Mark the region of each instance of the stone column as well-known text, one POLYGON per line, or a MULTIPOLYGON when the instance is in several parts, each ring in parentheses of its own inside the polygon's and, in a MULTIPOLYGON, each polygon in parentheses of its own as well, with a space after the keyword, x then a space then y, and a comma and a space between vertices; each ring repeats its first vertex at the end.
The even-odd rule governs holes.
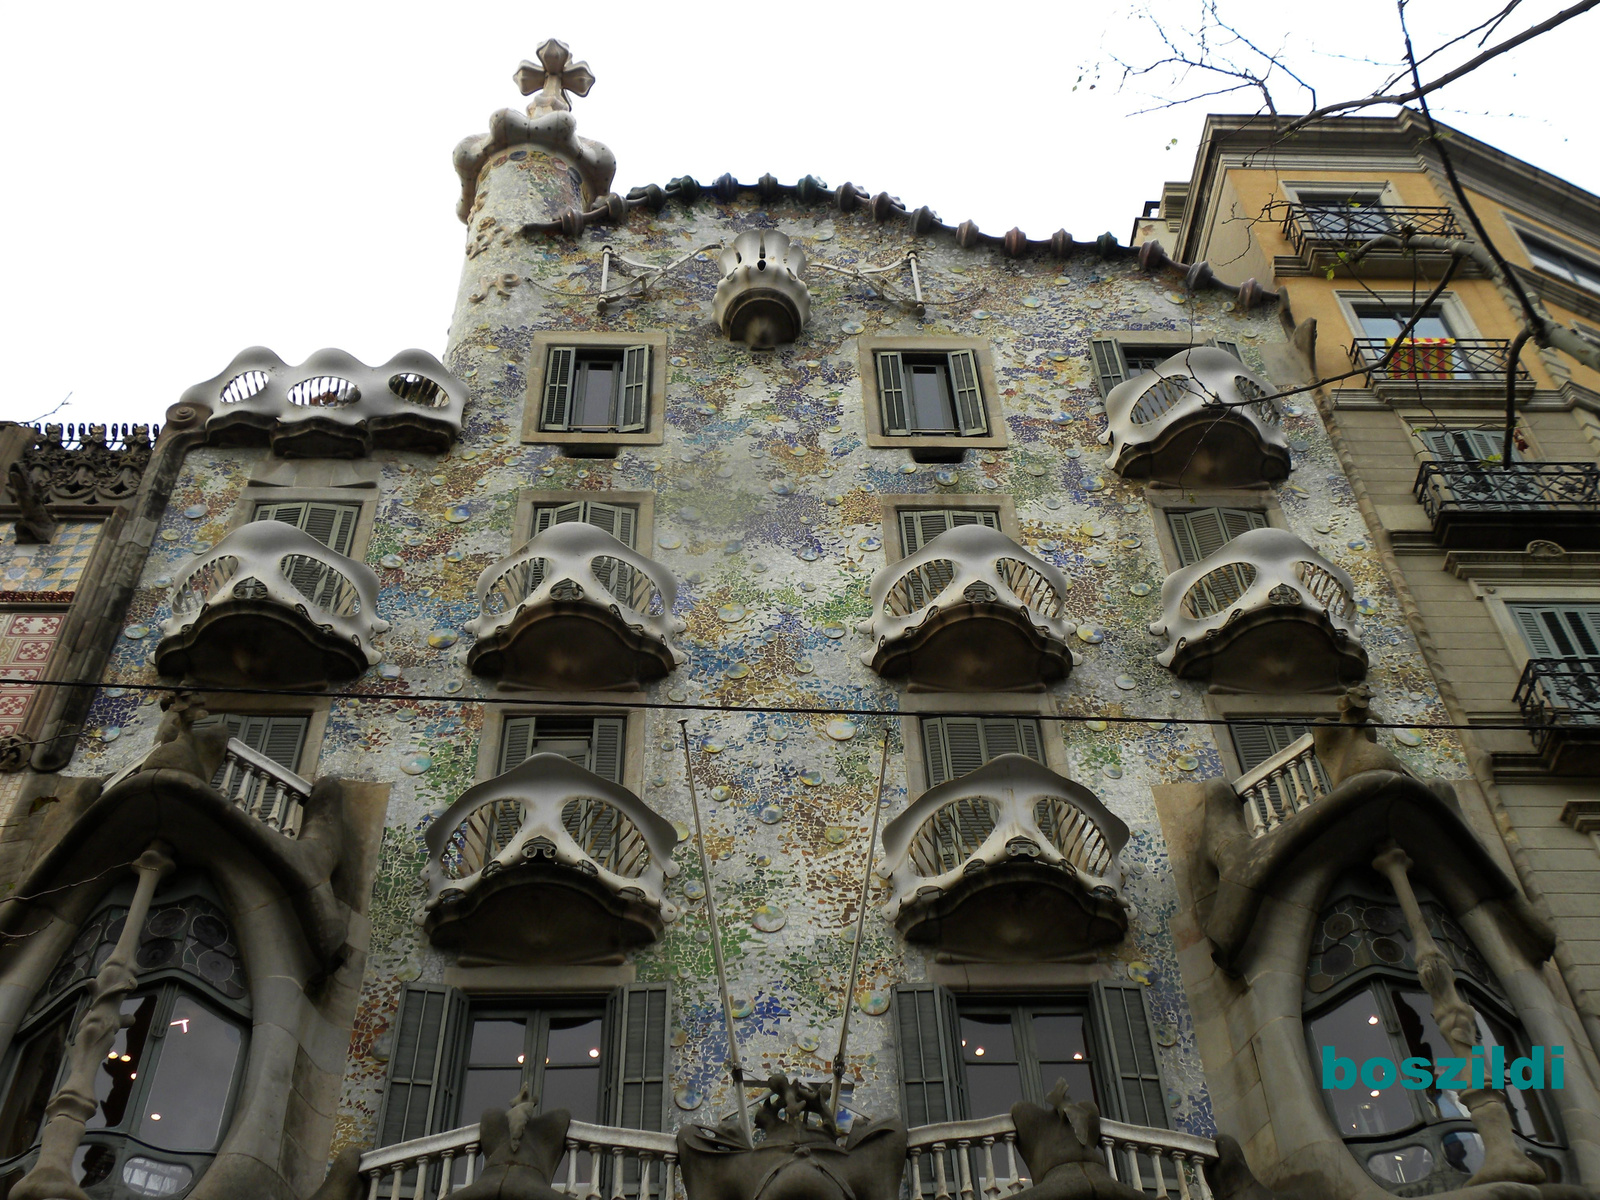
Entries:
MULTIPOLYGON (((1372 865, 1388 878, 1406 916, 1414 944, 1419 977, 1433 1002, 1433 1017, 1455 1056, 1471 1062, 1471 1052, 1477 1041, 1477 1013, 1460 995, 1450 963, 1432 938, 1409 880, 1408 870, 1413 861, 1391 840, 1380 851, 1372 865)), ((1496 1182, 1544 1183, 1544 1173, 1516 1144, 1508 1111, 1500 1092, 1472 1087, 1460 1095, 1486 1148, 1483 1167, 1468 1181, 1469 1185, 1496 1182)))
POLYGON ((158 883, 175 865, 163 843, 152 843, 132 865, 139 880, 117 944, 97 974, 91 1001, 84 1011, 68 1051, 69 1072, 64 1083, 48 1103, 39 1157, 34 1167, 11 1189, 10 1200, 90 1200, 73 1178, 72 1161, 82 1139, 88 1120, 96 1111, 95 1076, 126 1020, 121 1012, 122 1001, 139 984, 133 968, 142 930, 158 883))

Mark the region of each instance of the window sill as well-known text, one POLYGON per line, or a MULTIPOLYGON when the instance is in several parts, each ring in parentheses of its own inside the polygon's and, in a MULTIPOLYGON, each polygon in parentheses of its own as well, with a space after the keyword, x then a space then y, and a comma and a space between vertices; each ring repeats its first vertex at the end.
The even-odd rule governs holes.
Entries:
POLYGON ((525 444, 546 444, 560 446, 563 454, 572 457, 615 457, 622 446, 663 445, 663 432, 658 428, 643 431, 623 433, 592 431, 533 431, 524 437, 525 444))
POLYGON ((915 436, 882 435, 869 429, 866 440, 868 448, 891 449, 904 449, 910 452, 912 460, 917 462, 938 463, 960 462, 966 449, 1006 449, 1009 444, 1004 433, 981 436, 939 435, 915 436))

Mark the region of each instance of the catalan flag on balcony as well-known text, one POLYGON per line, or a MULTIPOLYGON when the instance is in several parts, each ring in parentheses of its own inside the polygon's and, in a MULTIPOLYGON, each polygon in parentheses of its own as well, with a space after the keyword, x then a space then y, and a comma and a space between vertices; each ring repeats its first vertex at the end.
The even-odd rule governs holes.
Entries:
POLYGON ((1386 343, 1394 349, 1387 371, 1388 377, 1399 379, 1449 379, 1455 377, 1454 338, 1416 338, 1402 339, 1389 338, 1386 343))

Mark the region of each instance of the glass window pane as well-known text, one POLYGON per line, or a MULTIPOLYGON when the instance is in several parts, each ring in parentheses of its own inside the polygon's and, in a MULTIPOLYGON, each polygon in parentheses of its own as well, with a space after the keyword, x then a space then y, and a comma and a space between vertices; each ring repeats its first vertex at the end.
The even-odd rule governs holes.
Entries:
POLYGON ((580 363, 577 382, 579 393, 575 414, 575 424, 581 428, 598 429, 615 426, 614 399, 621 363, 598 361, 580 363))
MULTIPOLYGON (((1359 309, 1358 313, 1364 332, 1368 337, 1381 338, 1397 338, 1410 316, 1410 312, 1399 306, 1386 308, 1359 309)), ((1443 317, 1437 310, 1430 310, 1422 315, 1416 322, 1408 336, 1417 339, 1449 338, 1454 335, 1443 317)))
POLYGON ((1434 1156, 1425 1146, 1412 1145, 1380 1151, 1366 1159, 1369 1170, 1378 1177, 1390 1183, 1399 1184, 1410 1183, 1425 1179, 1433 1172, 1434 1156))
POLYGON ((468 1063, 473 1066, 501 1066, 522 1065, 526 1051, 526 1021, 522 1018, 480 1018, 473 1021, 468 1063))
MULTIPOLYGON (((1453 1051, 1434 1020, 1432 1000, 1426 993, 1415 989, 1395 989, 1393 997, 1407 1056, 1435 1060, 1453 1055, 1453 1051)), ((1449 1119, 1468 1118, 1470 1114, 1460 1099, 1460 1092, 1454 1089, 1438 1090, 1430 1088, 1423 1093, 1437 1116, 1449 1119)))
POLYGON ((911 402, 910 407, 911 429, 924 432, 954 432, 953 405, 950 398, 947 367, 931 364, 908 364, 906 368, 907 383, 911 402))
MULTIPOLYGON (((1509 1069, 1513 1061, 1525 1053, 1519 1046, 1519 1042, 1500 1021, 1484 1016, 1480 1008, 1478 1012, 1478 1026, 1481 1044, 1485 1047, 1486 1060, 1492 1061, 1493 1048, 1497 1046, 1503 1048, 1508 1084, 1505 1091, 1513 1124, 1517 1131, 1523 1135, 1549 1144, 1556 1140, 1553 1129, 1537 1091, 1520 1089, 1509 1085, 1509 1069)), ((1546 1063, 1547 1083, 1549 1067, 1546 1063)))
POLYGON ((1015 1042, 1010 1014, 964 1014, 960 1018, 963 1060, 968 1063, 1014 1063, 1016 1059, 1015 1042))
POLYGON ((0 1112, 0 1158, 8 1158, 28 1148, 34 1141, 42 1125, 45 1105, 54 1092, 64 1056, 72 1016, 70 1008, 44 1028, 34 1033, 20 1052, 4 1107, 0 1112))
POLYGON ((155 1076, 148 1091, 138 1136, 151 1145, 169 1149, 203 1151, 216 1148, 239 1060, 243 1037, 241 1029, 192 998, 180 994, 172 1009, 155 1067, 155 1076))
POLYGON ((1325 1058, 1348 1061, 1346 1073, 1352 1086, 1345 1088, 1328 1088, 1323 1092, 1336 1126, 1344 1136, 1386 1133, 1406 1127, 1417 1119, 1406 1092, 1395 1086, 1382 1089, 1364 1088, 1356 1074, 1361 1064, 1371 1057, 1397 1058, 1396 1050, 1383 1024, 1377 1000, 1370 989, 1363 989, 1330 1011, 1310 1021, 1314 1073, 1320 1082, 1325 1058))
POLYGON ((1008 1112, 1012 1105, 1024 1098, 1020 1068, 1015 1064, 976 1065, 968 1063, 965 1068, 966 1091, 970 1115, 975 1118, 1008 1112))
POLYGON ((482 1112, 490 1108, 507 1108, 523 1087, 523 1074, 520 1068, 498 1068, 470 1069, 465 1078, 459 1103, 458 1118, 460 1124, 469 1124, 477 1120, 482 1112))
POLYGON ((153 994, 124 999, 120 1010, 124 1017, 132 1016, 132 1023, 116 1034, 110 1052, 96 1073, 95 1090, 98 1107, 87 1123, 89 1129, 120 1127, 128 1116, 128 1106, 136 1087, 137 1075, 144 1065, 157 1001, 153 994))
POLYGON ((1065 1080, 1068 1087, 1067 1097, 1075 1102, 1094 1099, 1098 1104, 1099 1100, 1094 1084, 1092 1071, 1087 1062, 1054 1062, 1042 1061, 1039 1066, 1040 1096, 1049 1096, 1059 1081, 1065 1080))
POLYGON ((547 1066, 544 1072, 541 1099, 541 1111, 547 1112, 557 1108, 567 1108, 576 1120, 594 1123, 598 1121, 600 1073, 598 1065, 581 1067, 567 1067, 547 1066))
POLYGON ((1087 1062, 1089 1055, 1085 1036, 1084 1019, 1082 1014, 1037 1014, 1032 1017, 1035 1045, 1041 1062, 1087 1062))
POLYGON ((594 1066, 601 1056, 603 1021, 599 1018, 585 1016, 551 1017, 549 1024, 545 1063, 551 1066, 575 1065, 594 1066))

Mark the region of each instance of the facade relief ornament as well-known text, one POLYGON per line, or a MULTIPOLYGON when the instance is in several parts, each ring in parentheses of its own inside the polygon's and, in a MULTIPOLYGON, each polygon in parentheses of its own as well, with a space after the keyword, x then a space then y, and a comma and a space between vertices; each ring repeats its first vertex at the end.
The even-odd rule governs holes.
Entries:
POLYGON ((23 520, 18 522, 18 543, 47 542, 52 535, 37 519, 46 504, 113 504, 133 498, 151 458, 151 450, 160 429, 145 425, 75 425, 46 424, 24 451, 6 481, 7 498, 24 509, 23 520))

